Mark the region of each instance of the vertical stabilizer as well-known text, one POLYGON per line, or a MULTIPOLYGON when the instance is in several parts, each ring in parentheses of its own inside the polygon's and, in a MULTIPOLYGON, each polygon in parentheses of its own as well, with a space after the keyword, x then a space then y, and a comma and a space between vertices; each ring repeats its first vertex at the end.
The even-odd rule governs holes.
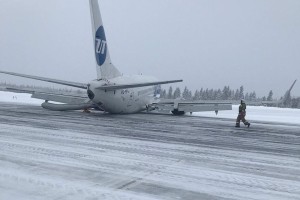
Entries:
POLYGON ((89 0, 91 13, 91 17, 93 33, 94 47, 95 56, 97 65, 97 78, 108 79, 120 76, 121 74, 118 70, 111 62, 104 29, 101 16, 99 7, 98 0, 89 0))

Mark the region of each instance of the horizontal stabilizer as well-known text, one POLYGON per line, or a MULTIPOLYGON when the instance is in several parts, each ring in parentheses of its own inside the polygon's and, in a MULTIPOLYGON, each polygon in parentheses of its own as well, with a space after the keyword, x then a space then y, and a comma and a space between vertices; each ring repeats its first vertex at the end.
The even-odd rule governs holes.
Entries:
POLYGON ((143 83, 131 84, 115 85, 106 85, 98 87, 95 89, 106 90, 113 90, 124 89, 133 88, 149 86, 165 84, 180 82, 184 81, 182 80, 169 80, 171 81, 166 81, 150 82, 143 83))
POLYGON ((18 76, 20 77, 32 79, 42 81, 54 83, 62 85, 64 85, 79 88, 83 89, 87 89, 87 84, 80 83, 74 82, 72 82, 60 80, 55 79, 47 78, 36 76, 21 74, 12 72, 0 71, 0 73, 6 74, 14 76, 18 76))

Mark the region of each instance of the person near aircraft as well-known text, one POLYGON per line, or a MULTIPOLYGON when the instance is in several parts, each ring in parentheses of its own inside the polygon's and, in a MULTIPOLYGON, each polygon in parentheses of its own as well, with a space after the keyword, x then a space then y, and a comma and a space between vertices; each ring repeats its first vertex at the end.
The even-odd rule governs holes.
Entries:
POLYGON ((235 127, 240 127, 240 121, 241 121, 246 125, 244 126, 248 126, 249 128, 250 124, 245 118, 246 114, 246 104, 244 100, 242 98, 241 103, 239 107, 239 112, 238 116, 236 120, 236 124, 235 127))

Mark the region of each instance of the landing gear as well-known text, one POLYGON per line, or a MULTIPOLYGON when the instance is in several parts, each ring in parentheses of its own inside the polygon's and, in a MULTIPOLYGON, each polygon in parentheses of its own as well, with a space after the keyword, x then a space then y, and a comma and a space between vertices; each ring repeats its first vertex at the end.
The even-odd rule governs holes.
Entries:
POLYGON ((90 113, 92 112, 88 109, 84 109, 83 112, 86 113, 90 113))
POLYGON ((173 115, 180 116, 185 114, 185 112, 183 111, 179 111, 178 109, 174 109, 172 112, 173 115))
POLYGON ((146 110, 147 112, 151 112, 152 111, 157 109, 155 108, 157 107, 153 106, 147 104, 146 106, 146 110))

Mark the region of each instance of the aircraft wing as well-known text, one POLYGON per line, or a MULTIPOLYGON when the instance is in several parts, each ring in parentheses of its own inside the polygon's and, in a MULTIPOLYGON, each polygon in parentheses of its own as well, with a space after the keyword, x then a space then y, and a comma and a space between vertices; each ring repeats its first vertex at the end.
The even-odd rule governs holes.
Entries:
POLYGON ((79 104, 88 102, 89 100, 86 94, 80 94, 65 92, 66 93, 58 92, 54 92, 38 89, 22 89, 10 87, 6 87, 5 90, 6 91, 18 93, 26 93, 31 94, 31 97, 34 98, 43 100, 48 101, 52 101, 60 103, 71 104, 79 104))
POLYGON ((41 104, 42 107, 49 110, 58 111, 82 110, 90 109, 91 108, 95 108, 99 110, 101 110, 102 109, 97 106, 95 106, 93 102, 90 101, 86 94, 81 94, 66 92, 63 93, 43 91, 39 89, 38 90, 30 89, 23 89, 8 87, 4 88, 2 88, 2 90, 17 93, 26 93, 31 94, 31 97, 34 98, 38 99, 45 100, 45 102, 41 104), (52 101, 57 103, 50 103, 47 101, 52 101))
POLYGON ((36 76, 21 74, 12 72, 0 71, 0 73, 6 74, 10 75, 15 76, 26 78, 37 80, 48 82, 55 83, 57 84, 69 86, 83 89, 87 89, 87 84, 80 83, 74 82, 66 81, 55 79, 48 78, 36 76))
POLYGON ((182 82, 182 80, 172 80, 168 81, 164 81, 150 82, 149 82, 133 84, 129 84, 115 85, 106 85, 97 87, 96 89, 105 90, 113 90, 124 89, 133 88, 149 86, 156 85, 167 84, 171 83, 182 82))
POLYGON ((164 112, 170 112, 170 111, 174 114, 182 112, 180 113, 182 114, 188 112, 194 112, 211 111, 215 111, 216 113, 221 110, 232 110, 232 103, 228 101, 196 101, 176 100, 161 100, 160 102, 152 104, 151 107, 154 107, 156 110, 164 112))
MULTIPOLYGON (((284 101, 280 100, 274 100, 270 101, 246 101, 246 104, 252 106, 276 106, 282 103, 284 101)), ((233 103, 238 104, 241 103, 239 102, 241 101, 237 101, 233 103)))

